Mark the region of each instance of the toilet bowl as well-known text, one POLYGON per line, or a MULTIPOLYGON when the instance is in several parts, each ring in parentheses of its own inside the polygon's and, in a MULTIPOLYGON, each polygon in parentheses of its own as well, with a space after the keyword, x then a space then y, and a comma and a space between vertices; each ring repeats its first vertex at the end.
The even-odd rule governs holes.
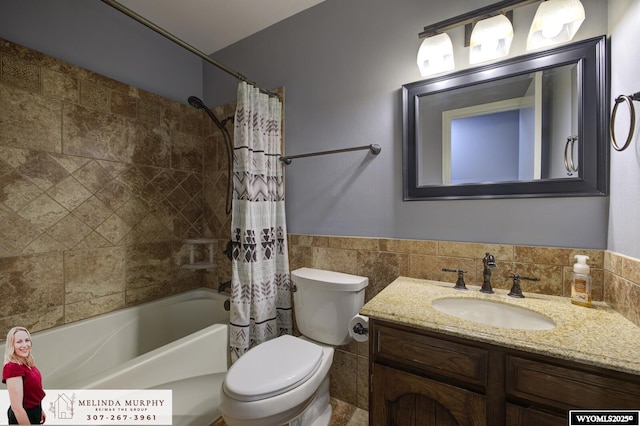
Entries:
POLYGON ((323 398, 319 393, 322 383, 326 382, 326 398, 328 403, 328 373, 332 363, 334 348, 330 346, 317 344, 298 337, 284 335, 255 347, 233 364, 226 375, 221 396, 221 410, 226 423, 230 426, 262 426, 287 424, 311 408, 314 404, 323 405, 323 398))
POLYGON ((294 306, 298 327, 304 335, 299 337, 284 335, 261 344, 248 351, 229 368, 222 386, 220 406, 225 422, 230 426, 278 426, 286 424, 293 426, 328 426, 331 416, 331 407, 329 397, 329 370, 333 361, 334 345, 347 344, 351 340, 348 330, 348 324, 351 318, 358 313, 364 302, 364 290, 368 283, 368 278, 352 275, 306 268, 301 268, 291 273, 294 288, 294 306))

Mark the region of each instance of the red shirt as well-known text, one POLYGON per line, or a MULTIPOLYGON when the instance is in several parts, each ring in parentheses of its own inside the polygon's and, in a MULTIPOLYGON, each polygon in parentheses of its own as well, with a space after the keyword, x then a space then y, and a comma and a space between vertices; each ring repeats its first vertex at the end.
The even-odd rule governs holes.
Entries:
POLYGON ((42 387, 42 376, 38 369, 34 365, 30 368, 25 365, 12 362, 9 362, 3 366, 2 381, 5 384, 7 379, 14 377, 23 377, 23 407, 28 409, 33 408, 39 405, 44 397, 45 393, 42 387))

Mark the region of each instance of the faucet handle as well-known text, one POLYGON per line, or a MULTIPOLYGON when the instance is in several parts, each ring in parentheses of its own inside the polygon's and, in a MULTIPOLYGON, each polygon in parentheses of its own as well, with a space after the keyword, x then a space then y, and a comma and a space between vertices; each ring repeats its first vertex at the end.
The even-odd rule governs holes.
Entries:
POLYGON ((539 281, 540 279, 536 277, 521 276, 518 274, 510 274, 509 277, 513 278, 513 285, 508 295, 509 296, 519 298, 523 298, 525 297, 522 293, 520 286, 520 280, 523 279, 533 281, 539 281))
POLYGON ((442 271, 449 272, 457 272, 458 274, 458 278, 454 287, 453 288, 457 290, 468 290, 465 283, 464 278, 464 273, 466 273, 466 271, 459 269, 453 269, 443 268, 442 271))

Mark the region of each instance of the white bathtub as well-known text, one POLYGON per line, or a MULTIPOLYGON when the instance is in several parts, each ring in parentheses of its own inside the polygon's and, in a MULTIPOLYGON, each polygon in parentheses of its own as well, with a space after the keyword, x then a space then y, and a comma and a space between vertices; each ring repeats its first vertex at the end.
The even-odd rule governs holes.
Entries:
POLYGON ((223 306, 227 296, 210 289, 199 289, 39 332, 33 334, 35 363, 42 373, 44 389, 173 389, 173 425, 209 425, 220 416, 219 393, 228 364, 228 313, 223 306))

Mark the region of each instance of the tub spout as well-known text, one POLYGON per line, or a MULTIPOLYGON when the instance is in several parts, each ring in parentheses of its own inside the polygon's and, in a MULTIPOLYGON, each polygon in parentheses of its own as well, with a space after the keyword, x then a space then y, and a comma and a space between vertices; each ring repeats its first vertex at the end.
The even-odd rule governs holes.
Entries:
POLYGON ((231 288, 231 281, 227 281, 220 284, 219 283, 218 291, 219 293, 226 292, 230 292, 231 288), (229 291, 226 291, 226 289, 229 289, 229 291))

